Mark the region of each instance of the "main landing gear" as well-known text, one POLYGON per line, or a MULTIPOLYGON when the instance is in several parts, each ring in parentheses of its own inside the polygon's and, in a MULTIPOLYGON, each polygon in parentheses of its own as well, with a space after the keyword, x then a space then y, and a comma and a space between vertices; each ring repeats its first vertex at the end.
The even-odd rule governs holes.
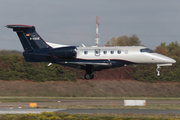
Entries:
POLYGON ((94 78, 94 74, 85 74, 84 77, 85 79, 90 80, 88 79, 93 79, 94 78))
POLYGON ((94 70, 93 72, 94 67, 92 66, 86 66, 86 75, 85 73, 84 78, 87 80, 95 78, 94 77, 94 73, 93 75, 94 70))

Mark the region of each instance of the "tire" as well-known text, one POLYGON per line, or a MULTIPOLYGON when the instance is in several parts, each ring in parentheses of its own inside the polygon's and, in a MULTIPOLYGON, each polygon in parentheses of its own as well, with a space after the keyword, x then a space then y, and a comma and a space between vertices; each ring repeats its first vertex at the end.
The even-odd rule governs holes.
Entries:
POLYGON ((91 75, 90 74, 86 74, 85 73, 84 78, 87 80, 91 79, 91 75))

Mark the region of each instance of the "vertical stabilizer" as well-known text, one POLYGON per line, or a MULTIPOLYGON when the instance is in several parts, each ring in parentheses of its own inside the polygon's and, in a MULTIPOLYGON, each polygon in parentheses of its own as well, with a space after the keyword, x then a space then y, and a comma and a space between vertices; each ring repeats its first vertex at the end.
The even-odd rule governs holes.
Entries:
POLYGON ((25 51, 30 51, 36 49, 50 48, 50 46, 46 44, 46 42, 40 37, 36 31, 34 26, 28 25, 20 25, 14 24, 16 25, 9 25, 5 26, 8 28, 12 28, 14 32, 16 32, 20 40, 25 51))

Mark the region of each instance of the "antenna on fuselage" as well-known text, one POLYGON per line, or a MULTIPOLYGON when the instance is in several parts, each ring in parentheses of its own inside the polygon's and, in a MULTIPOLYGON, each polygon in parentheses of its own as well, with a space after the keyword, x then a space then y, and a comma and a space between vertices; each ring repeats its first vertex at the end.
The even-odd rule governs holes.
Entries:
POLYGON ((99 24, 100 20, 99 22, 99 18, 100 17, 96 16, 96 34, 95 43, 98 48, 99 44, 99 37, 98 28, 99 24))
POLYGON ((83 47, 87 47, 83 44, 82 45, 83 47))

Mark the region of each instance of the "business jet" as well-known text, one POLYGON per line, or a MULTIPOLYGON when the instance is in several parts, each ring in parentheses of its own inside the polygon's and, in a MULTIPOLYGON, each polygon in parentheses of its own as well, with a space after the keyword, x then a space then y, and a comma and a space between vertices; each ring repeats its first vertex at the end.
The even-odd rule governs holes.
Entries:
POLYGON ((11 24, 13 25, 8 25, 5 27, 13 29, 14 32, 16 32, 19 38, 24 49, 23 55, 26 61, 29 62, 45 62, 49 63, 48 65, 49 67, 52 63, 54 64, 58 64, 78 69, 84 70, 87 72, 84 76, 85 79, 93 79, 94 77, 94 72, 96 71, 100 71, 106 69, 115 68, 129 65, 134 64, 134 65, 143 64, 155 64, 157 65, 157 69, 156 69, 158 77, 160 74, 160 67, 163 66, 170 66, 174 63, 176 63, 177 62, 173 59, 163 55, 156 53, 152 50, 146 47, 140 46, 133 46, 123 47, 125 46, 117 47, 86 47, 84 44, 82 47, 66 45, 58 44, 47 42, 44 41, 35 30, 35 26, 27 25, 15 24, 11 24))

